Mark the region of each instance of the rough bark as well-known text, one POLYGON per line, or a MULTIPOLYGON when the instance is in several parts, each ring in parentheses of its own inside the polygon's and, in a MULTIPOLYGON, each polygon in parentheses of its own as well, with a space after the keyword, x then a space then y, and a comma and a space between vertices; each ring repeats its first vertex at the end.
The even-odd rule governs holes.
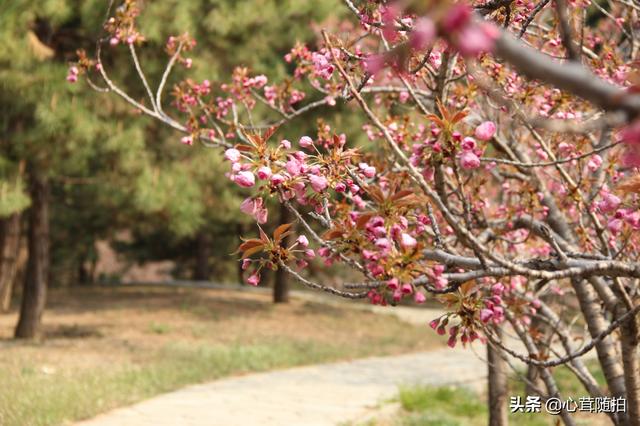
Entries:
MULTIPOLYGON (((289 303, 289 274, 280 267, 275 273, 273 292, 273 303, 289 303)), ((280 224, 290 223, 292 219, 290 211, 283 203, 280 207, 280 224)), ((291 236, 288 236, 283 239, 282 243, 283 247, 292 245, 291 236)))
MULTIPOLYGON (((536 395, 543 396, 540 392, 544 390, 545 386, 541 376, 540 368, 534 365, 530 364, 527 367, 525 391, 526 395, 536 395)), ((533 316, 531 323, 530 329, 535 331, 538 337, 535 340, 545 342, 547 341, 551 330, 539 316, 533 316)), ((543 352, 544 347, 538 344, 538 350, 543 352)))
POLYGON ((207 281, 210 277, 210 272, 209 261, 211 253, 211 239, 209 233, 202 229, 197 236, 197 244, 196 263, 193 276, 195 280, 207 281))
MULTIPOLYGON (((595 346, 599 362, 604 374, 609 389, 612 395, 616 397, 626 397, 626 393, 624 379, 624 374, 621 366, 616 357, 615 344, 610 335, 598 342, 595 346)), ((601 310, 599 301, 595 292, 589 283, 585 281, 577 279, 572 279, 572 285, 575 291, 591 337, 594 337, 601 333, 607 328, 607 324, 601 310)))
MULTIPOLYGON (((507 408, 508 389, 507 376, 507 367, 506 362, 500 355, 499 350, 492 345, 488 344, 487 347, 488 373, 488 390, 489 426, 504 426, 508 425, 507 408)), ((501 327, 495 327, 495 334, 502 340, 502 331, 501 327)))
POLYGON ((31 191, 32 204, 29 211, 28 249, 29 254, 25 279, 19 320, 15 332, 15 338, 26 338, 30 339, 39 337, 42 314, 44 310, 48 285, 50 256, 49 249, 49 196, 50 190, 48 181, 40 176, 33 176, 31 183, 31 191))
POLYGON ((638 337, 638 331, 637 318, 633 318, 620 326, 621 335, 621 352, 624 371, 625 385, 627 394, 628 422, 629 426, 640 426, 640 363, 638 347, 639 342, 638 337))
POLYGON ((20 233, 21 213, 16 213, 0 221, 0 310, 6 312, 9 308, 18 267, 18 263, 20 243, 20 233))

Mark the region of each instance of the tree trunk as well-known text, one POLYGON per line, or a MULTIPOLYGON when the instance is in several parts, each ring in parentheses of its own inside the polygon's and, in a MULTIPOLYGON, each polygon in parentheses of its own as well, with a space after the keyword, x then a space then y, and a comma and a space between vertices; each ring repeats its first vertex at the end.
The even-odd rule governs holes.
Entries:
MULTIPOLYGON (((601 367, 610 392, 614 397, 626 397, 624 374, 623 369, 618 361, 616 353, 616 345, 611 336, 607 336, 599 341, 595 346, 599 363, 601 367)), ((606 330, 608 325, 601 310, 601 306, 596 293, 588 281, 577 279, 572 279, 572 286, 575 291, 580 305, 580 309, 585 319, 591 337, 594 338, 606 330)))
MULTIPOLYGON (((241 262, 237 262, 237 278, 240 285, 245 285, 244 277, 243 276, 244 272, 242 268, 242 262, 240 261, 241 262)), ((239 244, 243 241, 239 238, 244 234, 244 228, 242 223, 238 223, 236 226, 236 232, 239 244)))
MULTIPOLYGON (((289 274, 280 267, 275 274, 273 293, 273 303, 289 303, 289 274)), ((280 224, 290 223, 291 219, 291 213, 283 203, 280 207, 280 224)), ((292 244, 291 235, 284 238, 282 242, 282 246, 289 246, 292 244)))
MULTIPOLYGON (((488 376, 488 390, 489 426, 504 426, 508 425, 507 410, 507 396, 508 390, 506 361, 500 356, 499 349, 490 344, 487 344, 488 376)), ((502 330, 500 326, 495 326, 495 335, 501 340, 502 338, 502 330)))
MULTIPOLYGON (((531 395, 544 396, 545 385, 541 377, 540 368, 532 364, 528 364, 527 367, 525 390, 526 395, 531 395)), ((537 335, 536 341, 540 342, 546 342, 551 331, 547 324, 537 315, 532 318, 530 329, 535 331, 537 335)), ((542 352, 545 351, 544 345, 538 345, 538 350, 542 352)), ((547 299, 542 301, 548 303, 547 299)))
POLYGON ((17 271, 20 243, 20 233, 21 213, 14 213, 14 214, 0 221, 0 310, 5 312, 9 309, 17 271))
POLYGON ((202 229, 197 236, 197 246, 196 263, 194 273, 194 280, 207 281, 210 279, 210 274, 209 261, 211 253, 211 240, 208 232, 202 229))
POLYGON ((29 213, 28 248, 28 261, 19 320, 15 332, 15 338, 35 338, 39 336, 41 320, 45 305, 49 274, 50 255, 49 250, 49 194, 50 190, 48 181, 40 176, 34 175, 31 181, 31 195, 32 203, 29 213))
POLYGON ((637 319, 635 316, 622 324, 620 328, 621 336, 621 351, 627 395, 626 395, 628 411, 628 421, 630 426, 640 426, 640 362, 638 350, 639 345, 637 319))

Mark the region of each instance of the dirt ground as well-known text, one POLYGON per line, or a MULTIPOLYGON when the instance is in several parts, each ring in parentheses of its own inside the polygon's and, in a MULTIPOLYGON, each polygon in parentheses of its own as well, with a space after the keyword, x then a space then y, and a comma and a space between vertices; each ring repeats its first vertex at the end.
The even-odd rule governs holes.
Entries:
POLYGON ((169 344, 250 344, 268 339, 291 338, 335 345, 382 339, 392 344, 383 350, 387 354, 432 348, 436 340, 427 338, 432 334, 413 326, 404 326, 398 321, 368 313, 297 300, 285 305, 272 305, 270 295, 223 290, 184 289, 144 287, 126 288, 81 288, 51 291, 44 319, 44 336, 40 342, 22 342, 10 340, 17 318, 17 311, 0 315, 0 363, 7 365, 27 357, 44 369, 71 368, 90 368, 127 362, 142 363, 148 355, 169 344), (403 330, 402 335, 394 336, 396 330, 403 330))

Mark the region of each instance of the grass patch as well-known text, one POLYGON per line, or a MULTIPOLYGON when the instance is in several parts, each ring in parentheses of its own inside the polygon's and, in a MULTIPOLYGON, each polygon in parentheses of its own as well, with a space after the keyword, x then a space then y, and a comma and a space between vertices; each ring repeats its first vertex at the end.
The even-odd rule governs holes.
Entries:
MULTIPOLYGON (((457 387, 433 387, 417 386, 419 387, 402 388, 398 396, 403 412, 399 418, 398 425, 411 426, 482 426, 487 424, 488 413, 486 403, 476 394, 466 389, 457 387)), ((534 415, 518 413, 510 415, 509 419, 510 423, 526 426, 542 426, 547 424, 540 415, 534 415)))
POLYGON ((268 294, 239 294, 233 291, 135 288, 119 289, 75 289, 71 291, 53 290, 45 317, 45 339, 40 342, 20 342, 9 339, 16 319, 16 313, 0 316, 0 424, 4 426, 38 426, 65 424, 185 386, 232 375, 368 356, 389 355, 444 346, 444 342, 429 329, 403 323, 394 317, 345 308, 330 307, 296 300, 285 306, 272 304, 268 294))
MULTIPOLYGON (((399 411, 390 418, 381 416, 380 418, 363 423, 358 423, 357 426, 482 426, 488 423, 488 411, 485 400, 480 396, 464 388, 445 387, 413 386, 400 388, 396 401, 401 405, 399 411)), ((567 367, 562 366, 554 369, 553 373, 564 400, 570 397, 577 401, 581 396, 589 396, 580 383, 567 367)), ((525 426, 549 426, 557 424, 558 417, 549 415, 543 412, 539 413, 509 413, 509 423, 525 426)), ((574 417, 577 424, 586 426, 609 424, 608 419, 602 414, 577 413, 574 417)), ((509 396, 519 395, 525 400, 525 385, 516 374, 510 377, 509 390, 509 396)), ((604 386, 605 380, 597 360, 589 360, 584 362, 600 385, 604 386)))
POLYGON ((86 418, 107 410, 143 399, 193 383, 215 379, 233 374, 261 371, 340 358, 342 351, 336 347, 319 346, 311 342, 280 341, 246 346, 205 346, 193 347, 181 344, 166 347, 150 362, 143 365, 129 365, 101 371, 84 371, 76 375, 56 373, 45 373, 32 367, 23 369, 17 376, 4 369, 0 369, 4 389, 12 389, 16 392, 1 392, 0 405, 3 409, 0 418, 1 425, 45 425, 60 424, 68 420, 86 418))

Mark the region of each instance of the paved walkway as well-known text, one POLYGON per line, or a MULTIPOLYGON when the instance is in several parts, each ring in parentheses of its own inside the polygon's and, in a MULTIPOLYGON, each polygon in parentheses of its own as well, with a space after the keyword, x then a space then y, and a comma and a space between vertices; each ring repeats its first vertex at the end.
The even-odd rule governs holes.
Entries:
POLYGON ((333 426, 349 420, 362 419, 376 404, 397 394, 399 384, 427 384, 434 385, 457 384, 477 389, 483 387, 486 377, 486 365, 470 351, 441 349, 435 351, 392 357, 380 357, 354 361, 297 368, 226 379, 205 384, 192 386, 101 415, 96 418, 79 424, 83 426, 274 426, 333 426))
MULTIPOLYGON (((447 348, 421 353, 390 357, 381 357, 329 364, 310 366, 230 378, 205 384, 192 386, 104 414, 76 426, 316 426, 333 426, 348 421, 366 419, 379 403, 396 395, 399 386, 415 384, 465 386, 481 392, 486 384, 485 346, 478 344, 464 350, 459 346, 454 349, 447 348)), ((435 309, 402 307, 386 308, 352 304, 352 308, 372 310, 377 313, 394 315, 409 323, 425 324, 443 313, 435 309)), ((326 298, 306 293, 295 296, 331 304, 326 298)))

